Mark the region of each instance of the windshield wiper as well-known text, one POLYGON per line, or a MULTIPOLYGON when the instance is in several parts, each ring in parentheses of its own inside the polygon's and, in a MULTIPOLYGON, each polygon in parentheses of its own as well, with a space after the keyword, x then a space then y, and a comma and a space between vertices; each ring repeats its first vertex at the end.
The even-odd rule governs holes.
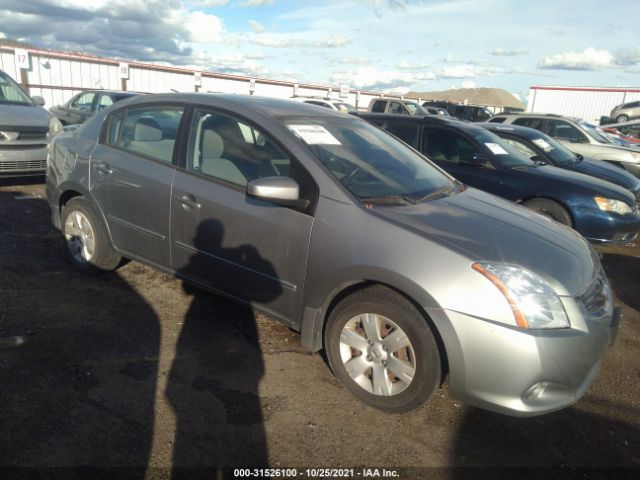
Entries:
POLYGON ((360 201, 364 203, 373 205, 390 206, 403 206, 409 204, 413 204, 418 203, 413 199, 405 195, 384 195, 386 196, 370 197, 360 198, 360 201))
POLYGON ((441 198, 439 197, 447 196, 463 186, 462 184, 460 184, 450 187, 448 186, 442 187, 434 191, 420 197, 413 199, 414 203, 419 203, 436 198, 441 198))

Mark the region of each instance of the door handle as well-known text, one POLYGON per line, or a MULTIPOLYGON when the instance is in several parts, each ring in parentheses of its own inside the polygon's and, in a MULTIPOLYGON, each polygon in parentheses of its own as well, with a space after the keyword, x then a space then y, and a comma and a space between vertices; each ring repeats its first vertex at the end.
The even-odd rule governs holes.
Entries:
POLYGON ((196 201, 195 198, 189 195, 175 195, 174 197, 178 203, 182 204, 185 208, 189 209, 190 208, 197 209, 201 208, 201 204, 196 201))
POLYGON ((99 173, 105 175, 109 175, 113 173, 113 170, 109 167, 107 163, 101 162, 103 163, 100 163, 95 166, 95 170, 99 173))

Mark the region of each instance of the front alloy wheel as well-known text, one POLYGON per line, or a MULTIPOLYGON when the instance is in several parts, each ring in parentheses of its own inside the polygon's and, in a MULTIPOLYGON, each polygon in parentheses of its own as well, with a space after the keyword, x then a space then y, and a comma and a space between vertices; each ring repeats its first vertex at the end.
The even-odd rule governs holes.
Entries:
POLYGON ((411 410, 423 404, 437 388, 441 379, 441 365, 440 352, 430 322, 409 300, 396 291, 381 285, 373 285, 354 292, 343 298, 333 309, 329 316, 325 330, 325 349, 329 365, 338 379, 353 395, 368 404, 390 413, 397 413, 411 410))

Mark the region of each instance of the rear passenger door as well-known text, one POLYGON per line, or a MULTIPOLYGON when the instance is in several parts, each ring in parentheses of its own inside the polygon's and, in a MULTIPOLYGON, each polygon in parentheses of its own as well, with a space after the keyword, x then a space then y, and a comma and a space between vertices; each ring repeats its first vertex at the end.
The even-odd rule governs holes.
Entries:
POLYGON ((172 182, 175 170, 174 155, 177 134, 184 110, 183 105, 143 105, 115 111, 107 117, 102 138, 91 155, 90 168, 90 191, 104 215, 115 247, 129 257, 140 259, 162 268, 170 268, 169 215, 172 182))
POLYGON ((172 216, 171 223, 173 269, 181 277, 261 307, 286 322, 298 317, 302 290, 306 272, 307 255, 313 221, 311 209, 287 207, 249 197, 245 194, 248 181, 263 177, 286 176, 293 178, 300 187, 300 196, 313 205, 317 196, 317 187, 305 169, 266 132, 244 119, 206 107, 194 109, 190 124, 186 157, 174 180, 171 203, 172 216))

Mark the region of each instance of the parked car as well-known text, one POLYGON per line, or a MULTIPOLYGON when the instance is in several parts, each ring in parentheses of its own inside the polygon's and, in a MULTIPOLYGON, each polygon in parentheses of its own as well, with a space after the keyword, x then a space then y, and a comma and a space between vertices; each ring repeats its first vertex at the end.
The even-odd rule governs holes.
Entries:
POLYGON ((559 142, 538 130, 520 126, 491 123, 477 124, 489 130, 510 143, 523 154, 535 162, 542 161, 553 166, 585 174, 611 182, 629 190, 640 200, 640 179, 617 167, 604 162, 594 160, 572 152, 559 142))
POLYGON ((535 415, 559 409, 576 401, 595 379, 605 348, 613 341, 619 320, 619 310, 614 310, 608 282, 595 250, 575 232, 512 203, 461 184, 403 143, 356 117, 288 100, 234 95, 164 94, 135 97, 98 114, 74 131, 61 133, 54 141, 47 179, 47 194, 55 227, 61 229, 70 263, 83 272, 115 269, 124 257, 140 261, 238 301, 243 302, 301 332, 302 343, 313 352, 324 348, 331 368, 346 388, 363 401, 388 412, 406 411, 426 402, 448 372, 450 396, 510 415, 535 415))
POLYGON ((315 97, 294 97, 294 100, 309 104, 331 109, 337 111, 345 113, 354 113, 358 110, 352 105, 342 100, 331 99, 327 99, 315 97))
POLYGON ((449 112, 445 109, 443 108, 427 106, 423 106, 423 107, 428 113, 433 115, 450 116, 449 112))
POLYGON ((440 117, 401 117, 361 114, 363 118, 392 133, 421 152, 443 169, 466 184, 518 203, 562 224, 572 227, 591 241, 609 243, 626 243, 635 239, 640 228, 640 216, 634 195, 627 190, 612 183, 585 175, 546 165, 539 165, 523 155, 509 143, 480 126, 440 117))
POLYGON ((0 176, 43 175, 46 169, 47 153, 47 145, 50 139, 62 130, 62 126, 59 121, 43 108, 44 98, 37 96, 31 97, 7 74, 0 70, 0 176))
POLYGON ((605 126, 607 127, 600 127, 606 132, 615 135, 630 143, 632 143, 636 144, 640 143, 640 138, 639 138, 629 135, 624 134, 622 131, 616 128, 613 128, 609 126, 605 126))
POLYGON ((556 139, 573 152, 593 159, 607 161, 627 171, 640 178, 640 153, 632 149, 614 144, 597 130, 595 126, 579 119, 550 114, 500 114, 491 118, 488 122, 497 123, 514 124, 537 129, 556 139))
POLYGON ((412 100, 400 99, 375 98, 371 100, 368 110, 371 112, 396 114, 405 115, 428 115, 429 113, 416 102, 412 100))
POLYGON ((422 103, 423 108, 440 108, 445 110, 452 116, 459 119, 474 122, 480 122, 485 121, 490 118, 493 114, 488 108, 482 106, 466 105, 443 101, 426 101, 422 103))
POLYGON ((618 105, 611 111, 610 116, 613 119, 618 123, 626 122, 632 119, 640 117, 640 101, 633 101, 618 105))
POLYGON ((51 107, 50 110, 60 121, 64 125, 81 124, 97 112, 117 102, 139 94, 132 92, 113 91, 103 90, 88 90, 74 96, 64 104, 51 107))

